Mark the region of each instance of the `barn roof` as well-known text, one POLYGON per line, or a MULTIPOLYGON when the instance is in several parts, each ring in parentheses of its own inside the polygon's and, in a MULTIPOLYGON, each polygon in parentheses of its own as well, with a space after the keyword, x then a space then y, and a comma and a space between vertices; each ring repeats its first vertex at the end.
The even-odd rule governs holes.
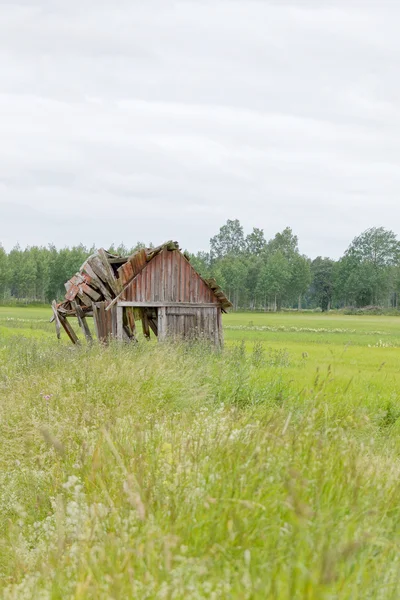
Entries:
MULTIPOLYGON (((106 302, 110 304, 115 303, 124 290, 145 267, 151 261, 164 250, 180 252, 188 262, 190 257, 185 253, 181 253, 178 242, 169 241, 155 248, 144 248, 138 250, 128 257, 115 255, 103 249, 99 249, 86 260, 80 269, 65 285, 66 291, 65 300, 57 306, 57 310, 66 316, 75 314, 80 309, 84 312, 92 311, 92 302, 106 302)), ((232 304, 214 279, 206 279, 196 272, 198 276, 212 291, 224 311, 233 305, 232 304)))

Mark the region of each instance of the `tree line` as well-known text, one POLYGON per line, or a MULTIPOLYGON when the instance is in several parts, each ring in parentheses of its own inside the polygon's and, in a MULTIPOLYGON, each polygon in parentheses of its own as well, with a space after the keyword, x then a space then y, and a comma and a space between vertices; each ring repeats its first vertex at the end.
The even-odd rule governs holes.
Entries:
MULTIPOLYGON (((336 260, 321 256, 312 259, 300 253, 298 246, 298 239, 289 226, 267 241, 262 229, 255 228, 246 236, 239 220, 228 220, 210 241, 209 251, 190 254, 192 265, 205 277, 214 277, 230 298, 235 308, 271 310, 275 311, 284 308, 320 308, 325 311, 331 308, 376 306, 397 308, 400 289, 400 244, 395 233, 382 227, 373 227, 356 236, 341 258, 336 260)), ((27 301, 48 302, 55 298, 60 299, 65 295, 64 284, 80 267, 95 248, 88 248, 83 245, 60 249, 54 246, 21 248, 17 245, 8 254, 0 244, 0 299, 6 302, 13 299, 27 301)), ((112 252, 126 257, 144 244, 140 243, 130 249, 122 245, 108 249, 112 252)))

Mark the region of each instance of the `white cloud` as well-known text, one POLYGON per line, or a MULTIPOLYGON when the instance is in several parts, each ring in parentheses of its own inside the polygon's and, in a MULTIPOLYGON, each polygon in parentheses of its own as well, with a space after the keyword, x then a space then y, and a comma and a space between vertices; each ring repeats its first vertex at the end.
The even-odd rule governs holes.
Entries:
POLYGON ((400 47, 396 27, 400 10, 393 2, 382 6, 350 0, 327 3, 298 1, 290 3, 253 0, 118 1, 111 3, 84 1, 32 0, 0 5, 0 240, 8 249, 19 240, 20 245, 53 242, 59 245, 78 243, 105 245, 113 241, 132 245, 139 239, 156 243, 173 237, 190 249, 207 248, 208 240, 228 218, 240 218, 248 231, 252 226, 263 227, 268 237, 289 224, 299 236, 301 249, 308 254, 339 255, 355 235, 368 226, 382 224, 400 232, 398 200, 400 188, 400 87, 396 79, 400 47))

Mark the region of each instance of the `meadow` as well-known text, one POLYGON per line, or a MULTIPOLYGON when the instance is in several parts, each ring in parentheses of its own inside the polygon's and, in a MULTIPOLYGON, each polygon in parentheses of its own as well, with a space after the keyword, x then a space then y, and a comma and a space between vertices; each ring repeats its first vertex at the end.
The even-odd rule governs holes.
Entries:
POLYGON ((143 599, 390 600, 399 598, 400 580, 400 396, 400 318, 311 314, 267 314, 233 313, 224 317, 226 348, 219 354, 202 345, 140 343, 136 346, 73 347, 65 340, 57 341, 47 308, 1 308, 0 316, 0 592, 4 599, 143 599))

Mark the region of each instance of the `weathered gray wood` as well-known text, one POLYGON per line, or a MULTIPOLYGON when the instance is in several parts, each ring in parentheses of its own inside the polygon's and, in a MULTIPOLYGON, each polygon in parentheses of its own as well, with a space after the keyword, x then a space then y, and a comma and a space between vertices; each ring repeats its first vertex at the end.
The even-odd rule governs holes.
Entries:
POLYGON ((117 303, 120 301, 121 295, 122 297, 124 293, 133 282, 136 278, 136 277, 129 281, 123 289, 112 301, 108 306, 106 309, 108 311, 117 303))
POLYGON ((59 314, 59 319, 61 324, 68 336, 72 342, 73 343, 77 345, 81 345, 80 344, 79 340, 72 327, 67 320, 67 318, 59 314))
POLYGON ((85 317, 83 312, 81 308, 76 301, 74 301, 71 303, 75 310, 78 322, 83 332, 88 343, 92 343, 93 341, 92 336, 85 317))
POLYGON ((130 335, 130 333, 126 326, 124 324, 123 329, 123 341, 128 343, 133 341, 137 342, 137 340, 135 336, 130 335))
POLYGON ((56 331, 57 338, 60 339, 61 335, 60 321, 57 309, 56 301, 54 299, 52 303, 53 319, 55 323, 56 331))
MULTIPOLYGON (((173 302, 162 302, 124 301, 119 300, 118 303, 119 306, 128 307, 156 307, 165 307, 188 308, 215 308, 219 306, 218 304, 210 303, 195 303, 173 302)), ((113 301, 105 310, 110 310, 114 303, 113 301)))
POLYGON ((83 290, 86 295, 91 298, 92 301, 99 301, 101 298, 101 294, 100 294, 94 289, 90 286, 86 284, 83 286, 83 290))
POLYGON ((95 333, 98 340, 100 339, 99 333, 98 320, 98 309, 95 303, 92 303, 93 314, 93 318, 95 333))
MULTIPOLYGON (((102 289, 109 287, 115 295, 119 291, 113 288, 115 287, 110 283, 110 275, 99 255, 96 255, 90 258, 90 266, 92 270, 96 275, 98 279, 102 282, 102 289)), ((112 296, 108 291, 108 296, 111 300, 112 296)), ((107 296, 104 294, 105 298, 107 296)))
POLYGON ((82 291, 79 290, 77 294, 77 296, 81 299, 85 306, 90 306, 92 301, 92 297, 91 299, 87 294, 82 291))
POLYGON ((124 339, 123 315, 124 309, 121 305, 117 305, 116 308, 117 333, 117 339, 121 341, 124 339))
POLYGON ((116 278, 113 270, 109 262, 108 258, 104 249, 98 249, 98 255, 102 263, 104 268, 104 272, 106 276, 106 281, 116 295, 121 292, 121 282, 116 278))
POLYGON ((158 310, 157 328, 158 330, 158 339, 161 341, 165 340, 165 339, 167 335, 167 321, 166 308, 161 306, 158 310))
POLYGON ((126 263, 128 261, 129 257, 124 257, 110 258, 109 256, 108 261, 111 264, 117 264, 121 265, 126 263))
POLYGON ((223 330, 222 323, 222 311, 219 307, 217 310, 218 335, 219 339, 219 347, 223 348, 224 342, 223 330))
POLYGON ((111 300, 112 298, 111 294, 106 286, 98 276, 93 269, 91 265, 87 261, 84 268, 85 272, 91 277, 91 285, 98 288, 101 292, 106 300, 111 300))

